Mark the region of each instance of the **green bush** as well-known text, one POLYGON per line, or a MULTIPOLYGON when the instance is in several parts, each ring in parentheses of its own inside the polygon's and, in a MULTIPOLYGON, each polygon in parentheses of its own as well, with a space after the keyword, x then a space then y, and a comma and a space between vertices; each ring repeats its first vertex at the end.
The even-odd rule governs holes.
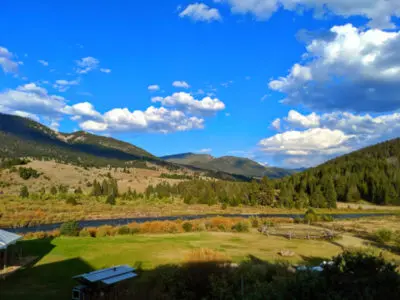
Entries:
POLYGON ((116 200, 114 195, 110 194, 111 195, 108 195, 106 200, 106 204, 114 205, 116 204, 116 200))
POLYGON ((205 223, 200 223, 199 225, 198 223, 197 230, 198 231, 206 231, 207 228, 206 227, 205 223))
POLYGON ((304 217, 304 221, 307 223, 312 223, 318 221, 319 218, 317 214, 313 208, 309 208, 306 212, 304 217))
POLYGON ((192 223, 188 222, 186 222, 182 224, 182 227, 185 232, 191 232, 193 228, 193 227, 192 223))
POLYGON ((80 231, 80 226, 78 222, 76 221, 70 221, 63 223, 60 227, 60 234, 64 236, 78 236, 80 231))
POLYGON ((226 224, 218 224, 217 228, 219 228, 217 229, 224 232, 228 230, 227 229, 225 225, 226 224))
POLYGON ((131 231, 129 227, 125 226, 122 226, 118 228, 117 233, 119 235, 126 235, 131 234, 131 231))
POLYGON ((20 167, 19 170, 19 174, 22 179, 27 180, 31 178, 31 177, 36 178, 37 178, 41 175, 35 169, 29 168, 20 167))
POLYGON ((90 231, 86 228, 84 228, 79 232, 79 236, 82 237, 91 237, 90 231))
POLYGON ((72 205, 74 206, 78 204, 78 203, 75 196, 73 195, 68 195, 65 201, 66 203, 67 204, 72 205))
POLYGON ((328 222, 333 222, 334 220, 334 218, 330 215, 322 215, 321 217, 321 221, 328 222))
POLYGON ((28 198, 29 196, 29 192, 27 187, 25 186, 23 186, 20 191, 20 197, 23 198, 28 198))
POLYGON ((378 230, 375 233, 375 239, 380 243, 386 243, 391 241, 394 235, 392 230, 383 228, 378 230))
POLYGON ((238 232, 248 232, 250 227, 249 222, 245 221, 241 221, 232 226, 232 230, 238 232))

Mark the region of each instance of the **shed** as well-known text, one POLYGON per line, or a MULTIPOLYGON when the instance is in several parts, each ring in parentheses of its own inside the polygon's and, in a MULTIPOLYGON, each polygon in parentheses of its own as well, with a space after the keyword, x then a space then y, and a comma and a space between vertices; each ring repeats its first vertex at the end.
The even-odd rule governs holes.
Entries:
POLYGON ((81 284, 75 287, 72 292, 72 300, 91 299, 100 299, 106 295, 107 295, 108 299, 118 299, 118 292, 115 288, 117 284, 125 281, 132 278, 136 277, 135 269, 127 265, 122 265, 83 274, 72 277, 81 284))
POLYGON ((3 230, 0 229, 0 268, 2 265, 5 269, 7 266, 8 261, 7 254, 7 250, 10 246, 15 244, 19 240, 23 237, 14 233, 3 230))

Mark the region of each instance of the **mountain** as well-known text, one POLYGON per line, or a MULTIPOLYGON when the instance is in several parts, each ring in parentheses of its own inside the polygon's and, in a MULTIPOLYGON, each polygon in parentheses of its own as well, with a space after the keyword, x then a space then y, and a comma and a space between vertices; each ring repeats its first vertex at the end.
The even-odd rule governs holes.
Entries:
MULTIPOLYGON (((6 158, 30 157, 40 159, 51 160, 55 160, 62 163, 70 163, 88 167, 102 167, 110 165, 123 167, 128 163, 132 166, 143 168, 147 168, 146 161, 164 167, 171 171, 175 171, 183 167, 164 160, 163 160, 140 148, 128 143, 109 137, 99 136, 82 131, 78 131, 73 133, 59 133, 37 122, 30 119, 18 116, 3 114, 0 113, 0 139, 1 143, 0 152, 0 160, 6 158)), ((248 181, 252 178, 240 175, 188 166, 188 168, 201 173, 205 176, 232 181, 248 181)))
POLYGON ((266 167, 250 159, 232 156, 225 156, 217 158, 207 154, 184 153, 182 154, 170 155, 161 157, 161 159, 178 164, 186 166, 190 166, 209 170, 218 171, 250 177, 260 177, 267 176, 271 178, 279 178, 288 175, 293 174, 295 171, 271 167, 266 167))
POLYGON ((81 131, 73 133, 59 133, 41 124, 30 119, 12 115, 0 114, 0 138, 2 145, 0 148, 0 158, 25 157, 45 158, 89 165, 105 165, 137 160, 148 161, 164 164, 165 163, 145 150, 127 143, 108 137, 98 136, 81 131))
POLYGON ((308 201, 314 207, 325 207, 336 202, 336 200, 344 202, 356 202, 360 200, 365 200, 377 204, 385 204, 400 205, 400 138, 398 138, 371 146, 365 148, 334 159, 316 167, 280 180, 278 186, 281 191, 281 195, 289 202, 295 199, 303 201, 308 201))

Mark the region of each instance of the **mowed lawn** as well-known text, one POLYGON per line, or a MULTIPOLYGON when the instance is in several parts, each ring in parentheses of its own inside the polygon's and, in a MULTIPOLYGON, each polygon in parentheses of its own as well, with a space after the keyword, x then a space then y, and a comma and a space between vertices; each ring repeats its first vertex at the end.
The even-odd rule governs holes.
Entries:
POLYGON ((264 260, 275 261, 284 259, 277 252, 283 249, 288 249, 296 254, 288 260, 298 263, 303 262, 314 265, 323 259, 328 259, 341 252, 340 246, 324 241, 290 240, 279 237, 266 237, 254 232, 248 233, 201 232, 197 233, 150 235, 135 235, 98 238, 72 238, 62 237, 51 240, 29 240, 21 242, 25 255, 36 255, 42 258, 34 265, 18 272, 4 280, 0 280, 0 300, 17 299, 43 300, 52 299, 71 299, 71 289, 76 283, 72 280, 72 276, 91 271, 120 264, 128 264, 134 266, 140 265, 145 269, 151 269, 159 265, 184 262, 190 252, 197 248, 209 248, 224 254, 236 262, 247 259, 250 255, 264 260))

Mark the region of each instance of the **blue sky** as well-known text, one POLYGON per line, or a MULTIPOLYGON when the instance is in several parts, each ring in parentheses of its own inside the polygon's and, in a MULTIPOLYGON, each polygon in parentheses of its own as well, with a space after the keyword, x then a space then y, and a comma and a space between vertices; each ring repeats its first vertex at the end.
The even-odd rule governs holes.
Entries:
POLYGON ((400 7, 397 1, 365 0, 353 4, 340 0, 267 0, 169 1, 114 1, 105 3, 97 1, 71 1, 64 3, 49 1, 7 1, 0 12, 0 112, 28 116, 65 133, 81 129, 126 140, 157 155, 187 152, 205 152, 216 156, 231 155, 249 157, 266 164, 288 167, 312 166, 332 157, 399 135, 400 79, 400 57, 396 52, 400 47, 399 19, 400 7))

